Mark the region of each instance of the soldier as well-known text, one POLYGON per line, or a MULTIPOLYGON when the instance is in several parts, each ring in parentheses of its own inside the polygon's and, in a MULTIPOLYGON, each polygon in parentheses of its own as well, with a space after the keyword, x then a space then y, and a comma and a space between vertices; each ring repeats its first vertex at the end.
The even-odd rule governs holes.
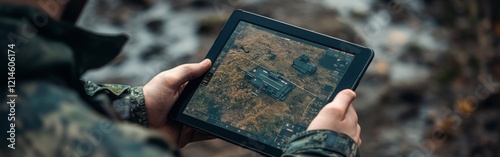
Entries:
MULTIPOLYGON (((76 21, 75 12, 80 12, 85 0, 60 1, 56 0, 6 0, 7 4, 0 4, 0 39, 2 46, 11 45, 15 52, 15 76, 17 83, 13 91, 2 85, 1 95, 15 94, 16 98, 8 95, 0 109, 0 116, 9 115, 9 119, 3 118, 0 127, 2 131, 1 138, 0 156, 22 156, 26 157, 67 156, 180 156, 178 149, 193 141, 208 139, 208 137, 167 117, 168 112, 183 89, 186 82, 200 76, 210 68, 211 64, 210 60, 205 60, 199 63, 181 65, 172 69, 159 73, 144 86, 136 87, 114 84, 99 85, 89 81, 81 81, 80 76, 87 70, 103 66, 118 54, 127 39, 124 35, 112 36, 102 36, 85 31, 69 23, 76 21), (72 13, 63 15, 63 11, 72 13)), ((339 93, 332 102, 326 105, 308 127, 307 131, 300 133, 292 138, 283 156, 359 156, 357 146, 361 144, 360 127, 357 122, 357 115, 351 104, 356 94, 351 90, 344 90, 339 93)), ((7 65, 5 57, 0 65, 7 65)), ((8 73, 2 67, 2 73, 8 73)))

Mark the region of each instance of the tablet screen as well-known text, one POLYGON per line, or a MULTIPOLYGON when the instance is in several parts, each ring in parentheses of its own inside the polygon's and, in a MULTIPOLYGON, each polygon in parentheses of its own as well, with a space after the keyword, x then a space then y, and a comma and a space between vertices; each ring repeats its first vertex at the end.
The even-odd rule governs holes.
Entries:
POLYGON ((332 99, 333 92, 354 58, 353 54, 344 52, 256 25, 242 21, 240 21, 216 60, 187 105, 183 113, 190 116, 283 150, 286 146, 286 142, 292 135, 306 130, 308 125, 326 103, 332 99))

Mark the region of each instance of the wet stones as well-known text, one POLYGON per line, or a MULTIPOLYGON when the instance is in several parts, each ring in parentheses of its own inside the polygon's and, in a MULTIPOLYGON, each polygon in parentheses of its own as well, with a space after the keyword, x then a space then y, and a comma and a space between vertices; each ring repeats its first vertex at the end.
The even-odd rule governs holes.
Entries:
POLYGON ((162 20, 156 19, 157 20, 152 20, 146 23, 146 28, 151 32, 156 34, 159 33, 159 34, 163 33, 164 23, 162 20))

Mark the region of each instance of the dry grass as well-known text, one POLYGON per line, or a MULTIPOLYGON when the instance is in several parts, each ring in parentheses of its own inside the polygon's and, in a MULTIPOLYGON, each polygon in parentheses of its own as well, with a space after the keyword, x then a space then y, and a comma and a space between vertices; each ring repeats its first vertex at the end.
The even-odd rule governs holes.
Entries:
POLYGON ((326 50, 292 40, 280 37, 271 32, 266 32, 250 26, 246 26, 236 37, 234 44, 227 53, 226 57, 218 68, 207 88, 200 88, 195 96, 191 101, 190 108, 199 108, 200 111, 207 113, 218 109, 218 113, 209 113, 221 119, 221 121, 250 132, 271 137, 276 137, 284 123, 292 123, 307 126, 306 117, 306 110, 320 92, 323 86, 328 85, 335 87, 338 79, 331 75, 329 70, 319 66, 315 74, 299 77, 299 72, 291 67, 293 60, 303 54, 307 54, 310 58, 312 63, 319 65, 319 60, 326 52, 326 50), (262 66, 271 71, 280 73, 289 81, 297 86, 288 96, 284 101, 277 100, 269 96, 263 92, 258 96, 251 94, 254 87, 247 82, 244 78, 245 72, 239 69, 250 70, 258 66, 262 66), (270 59, 271 54, 276 54, 276 59, 270 59), (247 53, 243 50, 250 51, 247 53))

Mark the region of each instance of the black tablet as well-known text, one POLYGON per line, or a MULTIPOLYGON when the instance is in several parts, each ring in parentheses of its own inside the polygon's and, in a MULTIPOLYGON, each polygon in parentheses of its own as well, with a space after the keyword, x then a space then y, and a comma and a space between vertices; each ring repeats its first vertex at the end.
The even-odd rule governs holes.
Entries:
POLYGON ((287 141, 292 135, 304 131, 323 106, 333 99, 336 94, 343 89, 355 89, 372 59, 374 55, 372 50, 355 44, 307 30, 265 17, 237 9, 225 25, 206 57, 212 61, 213 66, 204 76, 189 82, 177 101, 170 116, 183 123, 233 143, 250 149, 268 156, 280 156, 287 145, 287 141))

